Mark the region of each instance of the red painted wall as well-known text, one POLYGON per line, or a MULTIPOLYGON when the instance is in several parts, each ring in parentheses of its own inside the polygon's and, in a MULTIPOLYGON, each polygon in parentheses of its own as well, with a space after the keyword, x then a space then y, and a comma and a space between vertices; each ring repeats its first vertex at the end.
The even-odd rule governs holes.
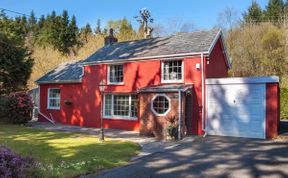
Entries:
MULTIPOLYGON (((84 75, 82 79, 82 83, 74 84, 41 84, 40 87, 41 92, 40 95, 40 106, 41 112, 48 116, 50 112, 58 123, 94 127, 100 127, 100 106, 101 96, 97 85, 103 78, 107 80, 107 64, 84 66, 84 75), (47 94, 48 88, 54 88, 61 88, 61 97, 60 110, 51 110, 47 109, 47 94), (66 106, 63 101, 68 99, 72 101, 72 106, 66 106)), ((128 62, 124 64, 124 85, 110 85, 106 87, 105 92, 120 93, 135 93, 138 89, 152 85, 157 85, 161 84, 161 64, 160 60, 145 60, 147 61, 128 62)), ((193 113, 191 117, 193 126, 192 129, 192 133, 199 135, 203 134, 202 129, 201 111, 202 105, 202 95, 201 70, 196 70, 196 63, 201 64, 201 56, 196 56, 194 57, 188 57, 184 58, 184 84, 193 84, 193 105, 192 109, 193 113)), ((227 76, 227 68, 223 67, 223 55, 220 43, 216 43, 215 50, 212 51, 210 59, 210 64, 206 66, 206 62, 204 62, 204 71, 207 66, 207 78, 209 70, 209 77, 220 77, 227 76), (221 65, 221 69, 217 68, 221 65)), ((116 118, 112 119, 104 119, 104 128, 111 128, 139 131, 139 118, 137 121, 121 120, 116 118)), ((204 73, 204 80, 206 77, 206 73, 204 73)), ((40 117, 40 121, 45 120, 40 117)))
POLYGON ((280 97, 279 87, 278 83, 267 83, 266 86, 266 138, 270 138, 269 139, 277 137, 278 133, 279 124, 280 118, 280 103, 279 105, 280 97))
POLYGON ((228 77, 228 65, 226 60, 225 57, 223 44, 221 39, 219 39, 215 45, 213 49, 209 58, 209 62, 207 65, 207 70, 206 72, 207 78, 219 78, 228 77))

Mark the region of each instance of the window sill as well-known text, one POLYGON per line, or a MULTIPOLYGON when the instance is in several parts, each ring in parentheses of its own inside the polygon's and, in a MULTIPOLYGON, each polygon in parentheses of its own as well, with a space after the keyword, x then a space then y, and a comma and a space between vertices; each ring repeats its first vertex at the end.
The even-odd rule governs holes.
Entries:
POLYGON ((107 85, 124 85, 124 82, 118 83, 109 83, 108 81, 107 85))
POLYGON ((103 119, 108 120, 118 120, 133 121, 138 121, 138 118, 132 117, 128 117, 114 116, 104 116, 103 119))
POLYGON ((48 107, 47 110, 60 110, 60 106, 59 108, 48 107))
POLYGON ((184 83, 184 81, 182 80, 161 80, 161 83, 184 83))

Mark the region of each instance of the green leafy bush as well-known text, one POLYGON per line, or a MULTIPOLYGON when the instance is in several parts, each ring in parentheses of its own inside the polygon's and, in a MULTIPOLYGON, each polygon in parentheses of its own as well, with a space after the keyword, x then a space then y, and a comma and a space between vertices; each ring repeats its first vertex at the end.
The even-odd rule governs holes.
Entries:
POLYGON ((170 125, 170 127, 169 125, 167 129, 168 133, 168 134, 171 138, 176 139, 177 139, 178 132, 177 125, 170 125))
POLYGON ((167 128, 167 132, 170 137, 174 139, 177 139, 178 131, 177 121, 177 117, 175 116, 171 116, 173 117, 169 117, 165 119, 167 120, 169 124, 167 128))
POLYGON ((7 116, 10 122, 14 123, 15 124, 27 123, 28 121, 32 119, 32 113, 33 105, 31 97, 25 92, 14 92, 16 93, 11 93, 7 98, 6 109, 8 112, 7 116))
POLYGON ((288 88, 281 88, 280 93, 280 118, 283 119, 288 119, 288 88))

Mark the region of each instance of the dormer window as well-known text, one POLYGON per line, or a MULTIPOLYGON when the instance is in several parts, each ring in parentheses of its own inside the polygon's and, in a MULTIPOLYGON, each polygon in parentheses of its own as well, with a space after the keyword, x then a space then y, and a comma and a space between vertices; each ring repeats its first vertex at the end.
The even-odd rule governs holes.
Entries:
POLYGON ((119 64, 121 65, 109 65, 108 68, 108 83, 111 84, 123 84, 123 79, 124 75, 123 70, 123 64, 119 64))
POLYGON ((162 83, 175 83, 182 82, 183 80, 183 61, 181 60, 170 60, 168 61, 163 61, 162 64, 162 78, 161 76, 162 83))

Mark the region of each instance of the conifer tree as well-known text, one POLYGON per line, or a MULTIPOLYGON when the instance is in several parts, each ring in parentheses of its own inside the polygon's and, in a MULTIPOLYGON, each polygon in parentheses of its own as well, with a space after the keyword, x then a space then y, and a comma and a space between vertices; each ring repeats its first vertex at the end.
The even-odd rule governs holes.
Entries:
POLYGON ((244 13, 244 18, 245 22, 248 22, 257 23, 261 22, 263 17, 263 13, 261 8, 259 4, 254 0, 253 0, 251 5, 248 9, 248 12, 244 13))
POLYGON ((266 8, 265 18, 268 20, 270 20, 274 22, 278 22, 276 21, 279 20, 282 15, 283 17, 284 11, 284 4, 283 0, 269 0, 268 5, 266 8))
POLYGON ((27 81, 29 78, 32 71, 33 61, 27 48, 17 44, 18 42, 13 40, 16 40, 14 39, 10 39, 6 34, 0 33, 0 57, 1 55, 0 62, 0 95, 8 94, 15 91, 22 90, 26 88, 27 81))
POLYGON ((101 20, 99 19, 97 19, 97 23, 95 31, 96 34, 101 34, 102 33, 101 30, 101 20))

